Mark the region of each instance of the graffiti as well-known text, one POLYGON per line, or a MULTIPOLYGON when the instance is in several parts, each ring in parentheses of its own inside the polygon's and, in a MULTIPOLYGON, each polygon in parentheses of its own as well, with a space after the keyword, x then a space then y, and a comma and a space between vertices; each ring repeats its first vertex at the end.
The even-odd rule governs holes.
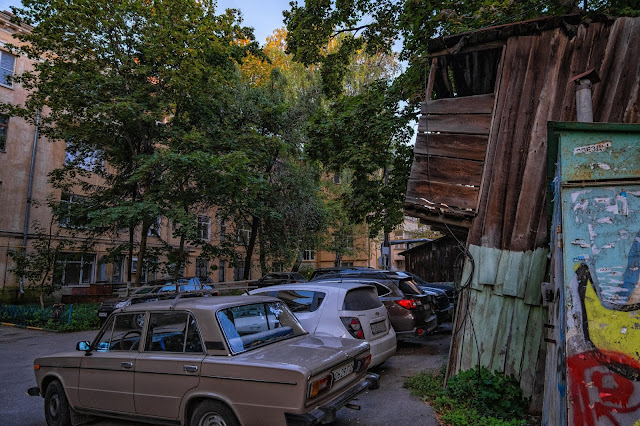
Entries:
POLYGON ((630 232, 629 227, 637 228, 640 223, 640 198, 636 194, 638 187, 634 192, 618 187, 598 187, 584 188, 564 197, 567 215, 563 221, 571 238, 564 247, 567 258, 565 265, 565 288, 570 306, 567 313, 567 384, 569 404, 569 417, 574 425, 624 425, 634 426, 640 423, 640 232, 630 232))

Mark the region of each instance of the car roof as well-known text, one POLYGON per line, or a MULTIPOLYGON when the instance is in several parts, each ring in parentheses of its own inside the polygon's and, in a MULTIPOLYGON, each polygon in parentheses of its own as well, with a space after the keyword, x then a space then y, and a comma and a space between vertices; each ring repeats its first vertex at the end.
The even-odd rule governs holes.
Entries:
POLYGON ((279 299, 267 296, 259 296, 221 296, 199 297, 186 297, 170 298, 142 304, 138 304, 132 305, 122 308, 122 312, 146 310, 151 310, 200 309, 209 311, 242 305, 270 301, 278 301, 279 299))
POLYGON ((285 290, 294 288, 305 289, 327 289, 331 288, 343 290, 350 290, 355 288, 371 286, 372 284, 361 282, 349 282, 327 281, 312 281, 314 282, 281 284, 253 290, 249 293, 253 294, 256 293, 261 293, 280 290, 285 290))

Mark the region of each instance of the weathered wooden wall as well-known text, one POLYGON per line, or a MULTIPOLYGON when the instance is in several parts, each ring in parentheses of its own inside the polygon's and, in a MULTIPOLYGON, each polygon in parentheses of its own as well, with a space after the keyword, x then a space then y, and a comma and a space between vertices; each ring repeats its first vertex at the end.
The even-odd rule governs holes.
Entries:
POLYGON ((445 236, 403 252, 406 263, 406 270, 416 274, 425 280, 431 282, 455 282, 460 280, 464 261, 464 257, 460 250, 458 237, 463 240, 462 245, 466 241, 465 237, 445 236))
MULTIPOLYGON (((546 191, 547 121, 575 121, 575 89, 571 77, 593 68, 601 78, 593 93, 594 117, 596 121, 627 123, 640 122, 640 62, 638 56, 640 41, 640 19, 622 18, 613 21, 593 22, 588 25, 573 25, 574 16, 571 25, 554 24, 557 28, 530 24, 522 31, 492 29, 492 44, 504 34, 504 49, 496 83, 495 98, 475 217, 470 219, 468 246, 475 267, 468 261, 462 283, 470 283, 462 297, 462 305, 458 312, 456 328, 462 327, 460 337, 454 340, 450 360, 453 370, 466 370, 479 364, 517 376, 526 395, 533 396, 532 409, 541 409, 546 345, 542 339, 547 313, 541 302, 540 286, 546 275, 549 233, 546 211, 546 191)), ((461 129, 468 125, 465 115, 450 115, 447 119, 437 118, 454 129, 459 118, 461 129)), ((413 204, 405 211, 425 219, 433 209, 425 203, 424 209, 413 204)), ((469 49, 488 40, 477 32, 469 35, 464 48, 469 49)), ((413 187, 429 187, 423 175, 413 183, 413 187)), ((432 128, 428 116, 420 122, 422 131, 432 128)), ((434 218, 434 225, 447 219, 447 211, 442 209, 441 218, 434 218)), ((451 100, 463 105, 467 97, 451 100)), ((409 199, 411 185, 408 190, 408 205, 417 197, 409 199)))

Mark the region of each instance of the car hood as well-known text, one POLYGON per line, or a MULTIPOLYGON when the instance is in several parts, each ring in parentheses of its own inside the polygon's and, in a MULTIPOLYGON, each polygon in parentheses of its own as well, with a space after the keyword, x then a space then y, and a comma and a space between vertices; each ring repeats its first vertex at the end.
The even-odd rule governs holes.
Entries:
POLYGON ((234 356, 234 360, 249 364, 254 364, 270 365, 276 367, 288 367, 294 369, 302 368, 312 375, 331 367, 368 350, 370 346, 366 342, 327 336, 307 335, 292 339, 273 344, 234 356))

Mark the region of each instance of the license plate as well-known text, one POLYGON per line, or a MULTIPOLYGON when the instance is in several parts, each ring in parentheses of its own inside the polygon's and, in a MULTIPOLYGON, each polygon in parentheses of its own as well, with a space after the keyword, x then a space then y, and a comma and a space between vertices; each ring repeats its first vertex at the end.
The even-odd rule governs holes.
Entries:
POLYGON ((99 311, 98 316, 102 318, 102 317, 106 317, 109 315, 105 312, 100 312, 99 311))
POLYGON ((332 371, 333 378, 334 382, 335 382, 345 377, 351 373, 352 373, 354 368, 354 364, 355 363, 351 362, 349 363, 344 365, 332 371))
POLYGON ((385 321, 378 321, 380 322, 372 323, 371 325, 371 329, 373 335, 378 334, 386 331, 387 330, 385 321))

